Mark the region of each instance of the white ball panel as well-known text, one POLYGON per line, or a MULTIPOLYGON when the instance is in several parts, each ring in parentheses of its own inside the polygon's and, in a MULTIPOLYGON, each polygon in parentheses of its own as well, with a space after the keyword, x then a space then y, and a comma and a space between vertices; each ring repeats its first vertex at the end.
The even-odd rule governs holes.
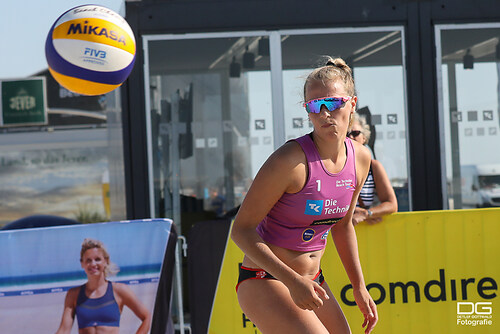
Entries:
POLYGON ((112 72, 121 70, 129 65, 135 57, 128 52, 115 47, 93 42, 70 39, 57 39, 52 41, 55 49, 60 56, 67 61, 72 64, 85 69, 104 72, 112 72))

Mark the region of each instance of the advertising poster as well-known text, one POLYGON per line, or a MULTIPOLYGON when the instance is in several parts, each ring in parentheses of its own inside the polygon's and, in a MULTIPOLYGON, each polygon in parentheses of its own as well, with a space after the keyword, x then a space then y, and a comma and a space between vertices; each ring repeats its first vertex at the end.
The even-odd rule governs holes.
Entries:
MULTIPOLYGON (((120 268, 116 275, 106 277, 109 282, 127 284, 137 299, 153 315, 163 261, 172 226, 172 221, 167 219, 117 222, 6 231, 0 231, 0 318, 0 333, 55 333, 60 326, 66 294, 68 290, 75 287, 80 287, 88 281, 87 275, 80 264, 80 252, 84 239, 89 238, 102 242, 110 256, 110 260, 120 268)), ((120 333, 135 333, 142 321, 125 305, 119 319, 120 333)), ((78 324, 76 316, 70 333, 78 333, 78 324)))
MULTIPOLYGON (((487 334, 500 333, 500 305, 498 301, 498 285, 500 281, 500 269, 498 257, 500 253, 500 208, 486 209, 415 212, 393 214, 384 218, 383 222, 373 225, 363 223, 356 226, 359 254, 366 285, 377 306, 379 319, 373 333, 394 334, 398 333, 425 334, 487 334)), ((243 254, 229 237, 227 244, 209 326, 209 334, 242 333, 256 334, 260 332, 243 312, 239 306, 235 289, 243 254)), ((325 278, 347 319, 353 334, 365 333, 362 327, 363 317, 354 301, 352 287, 330 237, 321 264, 325 278)))
POLYGON ((0 88, 1 92, 0 97, 0 126, 13 126, 36 125, 41 125, 46 124, 48 119, 47 114, 47 107, 45 77, 35 77, 33 78, 18 80, 6 80, 0 81, 0 88))

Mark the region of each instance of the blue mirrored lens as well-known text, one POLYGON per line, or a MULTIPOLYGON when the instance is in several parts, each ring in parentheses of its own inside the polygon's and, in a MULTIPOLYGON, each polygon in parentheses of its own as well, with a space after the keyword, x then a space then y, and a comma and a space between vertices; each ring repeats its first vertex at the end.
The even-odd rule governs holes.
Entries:
POLYGON ((324 104, 329 111, 333 111, 337 109, 342 106, 344 102, 342 98, 325 98, 327 99, 323 99, 313 100, 306 103, 306 111, 312 113, 320 113, 321 111, 321 106, 324 104))

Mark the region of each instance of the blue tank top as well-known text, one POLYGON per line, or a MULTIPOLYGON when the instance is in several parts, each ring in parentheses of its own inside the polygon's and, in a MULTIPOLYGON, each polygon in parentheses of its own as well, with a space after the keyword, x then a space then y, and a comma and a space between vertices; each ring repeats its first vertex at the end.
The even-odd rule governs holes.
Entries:
POLYGON ((79 329, 97 326, 104 326, 119 327, 120 317, 120 312, 119 307, 115 299, 111 282, 108 282, 108 286, 105 295, 99 298, 88 298, 85 293, 86 284, 82 285, 78 295, 75 314, 76 313, 79 329))

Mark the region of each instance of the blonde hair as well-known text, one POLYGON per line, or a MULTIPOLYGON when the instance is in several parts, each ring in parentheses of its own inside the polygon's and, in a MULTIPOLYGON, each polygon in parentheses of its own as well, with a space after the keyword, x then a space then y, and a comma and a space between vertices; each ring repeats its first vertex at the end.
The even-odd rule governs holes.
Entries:
POLYGON ((324 65, 313 70, 308 76, 304 84, 304 102, 306 99, 306 94, 307 88, 311 83, 320 82, 324 85, 330 82, 334 82, 339 81, 343 83, 347 93, 351 96, 355 96, 355 87, 351 69, 342 58, 337 58, 333 59, 332 57, 326 56, 324 58, 325 60, 324 65))
MULTIPOLYGON (((361 115, 356 112, 355 112, 353 116, 353 120, 352 124, 357 121, 360 125, 362 129, 361 131, 362 133, 365 137, 367 142, 369 141, 371 134, 370 125, 367 123, 366 118, 364 115, 361 115)), ((351 129, 352 127, 353 126, 351 124, 351 129)))
POLYGON ((105 269, 105 277, 116 275, 120 270, 119 266, 114 263, 110 261, 110 257, 108 252, 104 245, 101 241, 89 238, 85 238, 83 242, 81 247, 80 258, 80 262, 83 262, 83 257, 85 252, 90 249, 96 248, 101 250, 103 254, 104 258, 108 264, 105 269))

